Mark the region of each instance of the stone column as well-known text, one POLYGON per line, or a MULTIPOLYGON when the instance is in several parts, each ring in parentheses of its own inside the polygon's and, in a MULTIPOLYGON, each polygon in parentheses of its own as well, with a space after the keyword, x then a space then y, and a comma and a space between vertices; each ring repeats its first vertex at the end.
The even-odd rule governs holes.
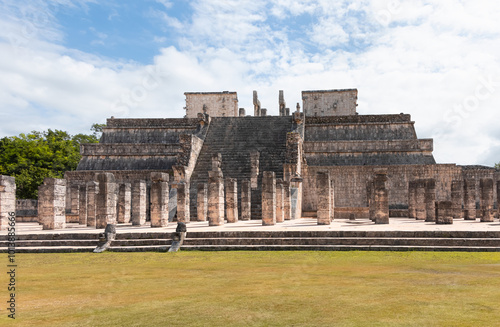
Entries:
POLYGON ((377 224, 389 224, 389 208, 388 191, 386 187, 387 177, 387 172, 377 172, 373 182, 374 188, 373 187, 374 197, 373 197, 375 204, 375 215, 373 220, 377 224))
POLYGON ((48 230, 61 229, 65 228, 66 222, 65 212, 66 202, 66 181, 63 179, 45 178, 43 184, 38 187, 38 210, 39 220, 43 225, 43 230, 48 230))
POLYGON ((209 226, 219 226, 224 224, 225 213, 224 206, 224 185, 223 174, 221 168, 221 163, 222 157, 220 153, 212 155, 212 171, 208 172, 209 174, 208 197, 208 212, 209 226))
POLYGON ((464 220, 476 220, 477 216, 476 209, 476 183, 475 179, 465 179, 464 182, 464 220))
POLYGON ((232 178, 226 178, 225 183, 225 189, 226 211, 226 218, 228 223, 236 223, 238 220, 238 205, 237 180, 232 178))
POLYGON ((331 221, 335 220, 334 219, 335 205, 335 184, 333 180, 330 181, 331 185, 330 188, 331 194, 330 198, 331 208, 331 221))
POLYGON ((99 192, 96 198, 96 228, 98 229, 105 228, 109 224, 116 224, 116 191, 115 193, 116 185, 114 175, 110 173, 99 173, 96 177, 99 184, 99 192))
POLYGON ((147 205, 146 198, 146 194, 147 190, 146 181, 142 180, 132 182, 132 188, 131 211, 131 218, 133 226, 140 226, 145 224, 146 220, 147 205))
POLYGON ((86 185, 81 185, 79 188, 79 224, 82 225, 87 225, 87 189, 86 185))
POLYGON ((375 210, 374 201, 374 197, 373 182, 371 179, 367 181, 366 185, 367 203, 369 211, 369 219, 373 221, 375 210))
POLYGON ((8 176, 0 175, 0 230, 7 230, 9 226, 10 219, 14 219, 15 215, 16 211, 16 189, 15 178, 8 176))
POLYGON ((260 153, 256 151, 250 153, 251 167, 251 188, 255 190, 258 186, 259 166, 260 153))
POLYGON ((331 204, 330 175, 328 171, 324 172, 316 172, 316 186, 317 208, 317 225, 330 225, 331 221, 331 204))
POLYGON ((284 219, 285 221, 290 220, 291 220, 291 195, 290 182, 288 182, 284 181, 283 186, 284 196, 283 207, 284 219))
POLYGON ((494 215, 493 206, 494 202, 493 197, 493 180, 489 178, 480 179, 480 198, 481 218, 481 222, 494 222, 494 215))
POLYGON ((456 180, 452 181, 451 188, 452 213, 452 215, 454 219, 458 219, 462 218, 462 207, 463 189, 464 187, 462 181, 456 180))
POLYGON ((499 182, 498 180, 496 184, 497 194, 497 204, 498 214, 498 218, 500 218, 500 179, 499 182))
POLYGON ((177 184, 177 222, 190 223, 190 197, 189 186, 186 182, 181 182, 177 184))
POLYGON ((437 203, 437 211, 436 224, 453 224, 452 206, 452 202, 450 201, 442 201, 437 203))
POLYGON ((151 204, 150 211, 151 223, 151 227, 168 227, 169 213, 168 207, 169 197, 169 175, 165 173, 153 172, 155 173, 151 173, 151 183, 150 196, 151 204))
POLYGON ((99 191, 98 183, 94 181, 90 181, 86 183, 87 191, 87 226, 90 227, 96 227, 96 197, 99 191))
POLYGON ((283 206, 284 202, 283 179, 277 179, 276 182, 276 223, 280 223, 284 222, 284 210, 283 206))
POLYGON ((202 222, 207 221, 208 205, 208 187, 206 183, 199 183, 197 186, 197 221, 198 221, 202 222))
POLYGON ((245 179, 241 181, 241 212, 240 219, 244 221, 248 221, 251 220, 251 181, 247 179, 245 179))
POLYGON ((434 179, 427 179, 425 182, 425 196, 426 218, 425 222, 435 222, 436 220, 435 210, 436 194, 436 184, 434 179))
POLYGON ((72 185, 70 186, 71 202, 71 214, 79 214, 79 203, 80 189, 78 185, 72 185))
POLYGON ((416 220, 423 220, 425 221, 427 216, 426 212, 425 193, 425 181, 423 180, 416 180, 415 183, 415 216, 416 220))
POLYGON ((417 185, 415 181, 411 181, 409 182, 408 195, 408 217, 411 218, 416 218, 416 193, 417 185))
POLYGON ((131 184, 129 183, 119 184, 118 200, 117 209, 117 223, 129 223, 131 220, 131 184))
POLYGON ((275 225, 276 223, 276 183, 275 172, 266 171, 263 173, 262 186, 262 223, 264 226, 275 225))

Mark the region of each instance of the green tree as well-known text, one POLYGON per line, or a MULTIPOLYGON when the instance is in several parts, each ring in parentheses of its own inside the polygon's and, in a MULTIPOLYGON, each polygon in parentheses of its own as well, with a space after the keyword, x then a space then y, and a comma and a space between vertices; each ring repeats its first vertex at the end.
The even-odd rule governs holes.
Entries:
POLYGON ((494 167, 497 169, 500 169, 500 162, 498 163, 496 163, 494 167))
POLYGON ((81 144, 98 142, 97 136, 93 135, 78 134, 73 137, 66 132, 58 130, 49 130, 45 132, 40 132, 34 131, 28 134, 21 134, 18 136, 0 138, 0 174, 16 177, 17 198, 24 199, 37 198, 38 188, 46 177, 59 178, 63 178, 66 171, 75 170, 80 159, 79 149, 81 144))

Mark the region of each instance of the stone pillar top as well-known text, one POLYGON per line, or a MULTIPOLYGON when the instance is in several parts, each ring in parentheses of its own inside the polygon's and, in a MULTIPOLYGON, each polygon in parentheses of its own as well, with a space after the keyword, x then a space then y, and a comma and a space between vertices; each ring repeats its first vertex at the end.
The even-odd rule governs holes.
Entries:
POLYGON ((151 176, 151 181, 154 182, 168 182, 169 180, 169 175, 168 173, 154 172, 153 172, 149 175, 151 176))
POLYGON ((66 180, 64 179, 60 179, 47 177, 45 178, 44 179, 44 185, 53 185, 66 186, 66 180))
POLYGON ((115 182, 115 178, 113 174, 111 173, 98 173, 96 177, 96 180, 100 183, 113 183, 115 182))
POLYGON ((221 171, 222 155, 221 153, 216 153, 212 155, 212 171, 221 171))

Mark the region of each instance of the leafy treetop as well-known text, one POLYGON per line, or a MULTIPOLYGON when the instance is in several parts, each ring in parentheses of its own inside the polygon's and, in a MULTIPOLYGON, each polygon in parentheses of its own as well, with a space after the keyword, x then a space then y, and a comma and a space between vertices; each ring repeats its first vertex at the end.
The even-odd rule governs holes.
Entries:
POLYGON ((28 134, 21 134, 18 136, 0 138, 0 174, 16 177, 16 196, 20 199, 36 199, 38 196, 38 186, 43 183, 44 178, 48 177, 57 178, 63 178, 66 171, 75 170, 80 159, 80 154, 79 150, 81 144, 98 142, 98 137, 95 131, 93 135, 78 134, 73 136, 64 131, 50 129, 45 132, 40 132, 34 131, 28 134))

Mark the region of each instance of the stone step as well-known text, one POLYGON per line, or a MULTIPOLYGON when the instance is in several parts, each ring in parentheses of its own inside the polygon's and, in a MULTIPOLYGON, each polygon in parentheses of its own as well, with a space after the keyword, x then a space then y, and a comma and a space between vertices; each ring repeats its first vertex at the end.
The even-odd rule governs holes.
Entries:
POLYGON ((191 246, 212 246, 216 245, 225 246, 254 246, 258 245, 273 246, 311 246, 315 245, 319 246, 342 245, 364 246, 365 245, 388 246, 429 246, 474 247, 500 247, 500 239, 472 239, 452 238, 450 239, 444 238, 348 238, 187 238, 183 244, 191 246))
POLYGON ((300 245, 296 246, 292 245, 276 245, 272 246, 260 245, 250 246, 246 245, 240 246, 236 245, 232 246, 217 245, 195 246, 183 245, 181 250, 192 251, 424 251, 457 252, 500 252, 500 247, 476 247, 432 246, 390 246, 368 245, 361 245, 357 246, 353 245, 300 245))
MULTIPOLYGON (((82 240, 77 240, 67 239, 65 240, 42 240, 20 241, 16 241, 16 247, 56 247, 63 246, 80 247, 97 246, 98 240, 94 239, 82 240)), ((115 240, 112 243, 113 246, 141 246, 164 245, 171 245, 171 239, 148 239, 144 238, 142 239, 115 240)), ((0 246, 7 247, 9 243, 5 242, 0 242, 0 246)))

